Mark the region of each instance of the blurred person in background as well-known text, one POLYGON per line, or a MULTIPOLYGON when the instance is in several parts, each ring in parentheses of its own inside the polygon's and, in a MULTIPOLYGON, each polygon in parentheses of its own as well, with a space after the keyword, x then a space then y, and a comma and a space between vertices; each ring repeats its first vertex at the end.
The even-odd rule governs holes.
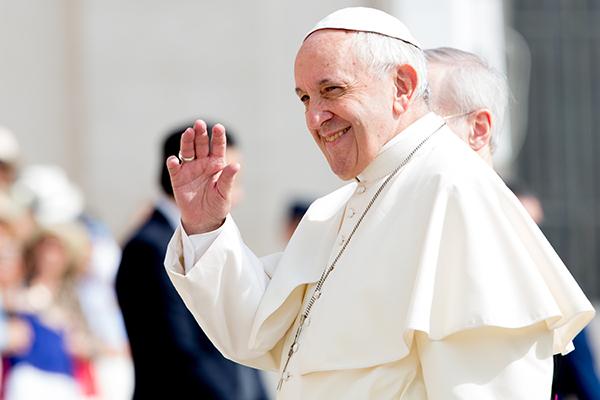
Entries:
POLYGON ((444 118, 451 130, 456 134, 489 164, 493 167, 492 155, 497 147, 498 139, 503 126, 509 97, 509 91, 507 79, 502 73, 490 66, 486 60, 474 54, 453 48, 444 47, 424 50, 427 57, 429 82, 431 90, 430 99, 430 110, 444 118))
POLYGON ((284 244, 287 244, 293 235, 298 225, 302 219, 304 215, 312 203, 313 202, 301 199, 296 199, 290 203, 288 207, 286 217, 284 223, 284 234, 283 236, 284 240, 284 244))
MULTIPOLYGON (((24 255, 23 245, 14 231, 13 226, 15 220, 14 207, 7 207, 8 202, 3 200, 0 204, 0 351, 3 359, 15 355, 23 354, 30 350, 33 339, 33 330, 29 322, 13 314, 16 298, 22 290, 24 283, 24 255)), ((0 366, 0 376, 4 376, 5 372, 2 362, 0 366)), ((0 385, 0 398, 4 387, 0 385)))
POLYGON ((0 352, 3 357, 8 357, 21 354, 29 350, 33 339, 33 332, 30 324, 22 318, 12 315, 11 311, 14 309, 15 296, 21 288, 23 267, 22 262, 22 248, 19 242, 12 237, 0 236, 0 288, 1 292, 0 303, 0 352))
POLYGON ((6 127, 0 126, 0 209, 6 216, 10 216, 10 223, 12 232, 16 235, 19 240, 25 241, 33 231, 36 225, 32 214, 24 205, 19 202, 14 193, 13 189, 14 183, 17 178, 19 170, 21 155, 20 147, 14 133, 6 127))
POLYGON ((37 164, 25 167, 20 172, 11 191, 16 202, 23 205, 29 212, 35 224, 43 228, 74 224, 84 229, 90 246, 87 264, 78 278, 76 287, 77 299, 92 335, 97 339, 98 351, 89 370, 95 374, 92 380, 97 383, 97 391, 102 398, 113 400, 124 400, 129 398, 132 389, 133 371, 124 324, 115 294, 114 281, 120 260, 121 250, 105 224, 91 216, 86 210, 84 196, 78 186, 71 181, 63 168, 57 165, 47 164, 37 164))
POLYGON ((127 338, 114 287, 114 282, 120 261, 121 250, 107 226, 101 221, 92 217, 85 207, 85 199, 79 187, 71 181, 63 168, 57 165, 47 164, 38 164, 25 167, 14 185, 13 191, 15 199, 30 209, 36 223, 41 226, 51 226, 67 223, 77 223, 85 227, 91 244, 89 264, 81 278, 78 290, 82 307, 90 325, 97 335, 102 338, 108 351, 118 354, 128 351, 127 338))
POLYGON ((0 126, 0 191, 8 191, 10 188, 15 178, 20 156, 20 150, 18 142, 14 134, 7 127, 0 126))
POLYGON ((16 294, 20 292, 24 283, 24 250, 23 243, 20 242, 12 231, 11 227, 10 218, 6 214, 4 210, 0 207, 0 298, 2 301, 4 310, 8 310, 12 309, 12 302, 16 294))
MULTIPOLYGON (((25 352, 30 348, 33 337, 33 330, 29 323, 21 318, 12 316, 10 312, 15 293, 19 291, 23 282, 23 244, 35 227, 35 221, 27 209, 15 201, 12 191, 13 184, 17 176, 21 156, 20 147, 14 133, 6 127, 0 126, 0 352, 4 358, 25 352)), ((5 374, 4 368, 0 365, 1 376, 5 374)), ((4 390, 3 385, 0 390, 4 390)))
POLYGON ((90 242, 84 226, 73 224, 62 224, 51 227, 42 228, 34 234, 26 248, 24 275, 25 284, 21 292, 12 300, 11 311, 29 322, 33 329, 34 337, 30 350, 10 357, 9 368, 6 374, 5 400, 33 399, 79 399, 98 394, 91 361, 99 349, 99 343, 90 330, 80 305, 78 294, 78 282, 89 262, 90 242))
MULTIPOLYGON (((162 193, 150 217, 132 236, 124 248, 116 283, 117 294, 124 317, 134 362, 135 376, 134 399, 139 400, 154 398, 196 398, 220 400, 267 400, 257 371, 237 364, 223 357, 203 332, 177 293, 165 271, 163 263, 168 243, 179 222, 180 214, 173 198, 173 192, 166 164, 167 157, 178 154, 181 135, 185 126, 168 135, 164 143, 160 160, 162 193)), ((228 136, 227 159, 236 162, 241 161, 233 136, 228 136)), ((241 201, 243 194, 240 185, 234 188, 234 203, 241 201)))

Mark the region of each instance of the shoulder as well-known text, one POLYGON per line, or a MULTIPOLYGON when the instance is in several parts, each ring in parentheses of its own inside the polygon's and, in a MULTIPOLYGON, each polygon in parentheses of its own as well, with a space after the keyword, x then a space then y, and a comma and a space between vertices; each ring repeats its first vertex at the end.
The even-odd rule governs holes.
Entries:
POLYGON ((479 191, 486 191, 491 190, 503 192, 509 191, 504 183, 495 170, 491 167, 465 143, 447 128, 445 128, 432 137, 430 144, 415 159, 414 165, 410 166, 418 173, 413 174, 414 179, 437 184, 440 189, 448 190, 475 189, 479 191))
POLYGON ((159 211, 155 211, 152 215, 131 237, 125 245, 125 251, 128 248, 137 247, 145 245, 153 247, 166 247, 174 231, 165 218, 159 211))

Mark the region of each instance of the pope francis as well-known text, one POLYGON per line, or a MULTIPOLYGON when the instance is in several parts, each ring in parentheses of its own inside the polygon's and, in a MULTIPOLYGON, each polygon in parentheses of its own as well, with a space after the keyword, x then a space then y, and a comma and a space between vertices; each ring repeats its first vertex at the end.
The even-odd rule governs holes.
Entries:
POLYGON ((552 354, 569 352, 572 338, 591 320, 595 311, 546 239, 504 183, 484 161, 445 126, 444 120, 428 111, 427 67, 422 48, 400 21, 376 9, 346 8, 327 16, 308 33, 297 55, 295 65, 296 94, 305 107, 306 125, 335 174, 351 183, 312 204, 284 252, 259 259, 245 246, 230 215, 232 182, 240 165, 225 163, 225 127, 218 125, 212 130, 212 150, 204 122, 198 121, 182 135, 180 155, 167 161, 182 222, 171 241, 164 264, 180 295, 217 348, 227 357, 247 365, 279 372, 278 399, 328 400, 337 399, 417 400, 472 399, 549 400, 553 368, 552 354))

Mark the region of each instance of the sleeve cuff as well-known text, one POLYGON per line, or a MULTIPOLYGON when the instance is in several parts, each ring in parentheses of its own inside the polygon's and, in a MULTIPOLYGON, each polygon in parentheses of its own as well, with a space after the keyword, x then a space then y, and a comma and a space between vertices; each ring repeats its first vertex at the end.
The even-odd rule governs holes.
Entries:
POLYGON ((183 250, 184 266, 185 274, 189 273, 193 267, 207 251, 222 231, 224 225, 213 231, 201 234, 196 234, 188 236, 180 222, 180 227, 183 250))

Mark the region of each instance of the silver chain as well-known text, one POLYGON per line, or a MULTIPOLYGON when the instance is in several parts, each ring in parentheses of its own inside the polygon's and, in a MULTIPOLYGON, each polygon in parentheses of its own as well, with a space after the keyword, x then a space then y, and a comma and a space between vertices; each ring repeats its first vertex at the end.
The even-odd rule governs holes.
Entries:
POLYGON ((300 323, 293 342, 290 347, 287 359, 277 386, 277 390, 281 389, 283 382, 288 377, 287 368, 291 358, 298 348, 300 336, 304 326, 305 321, 307 320, 312 308, 316 301, 321 295, 322 288, 326 280, 335 267, 338 261, 344 252, 354 234, 379 195, 395 175, 411 160, 414 155, 431 136, 441 129, 447 123, 444 123, 415 147, 411 153, 407 156, 401 164, 392 171, 381 185, 368 204, 360 217, 356 223, 348 237, 344 242, 342 247, 336 257, 328 268, 323 271, 321 277, 317 283, 314 291, 304 312, 300 318, 300 323))

